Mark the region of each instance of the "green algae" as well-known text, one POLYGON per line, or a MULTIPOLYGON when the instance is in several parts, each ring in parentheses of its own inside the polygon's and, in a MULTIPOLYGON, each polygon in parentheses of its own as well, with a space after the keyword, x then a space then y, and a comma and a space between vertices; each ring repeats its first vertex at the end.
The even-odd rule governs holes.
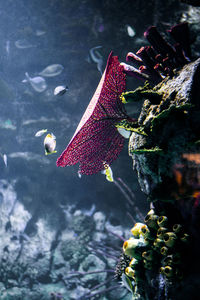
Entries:
POLYGON ((136 102, 147 99, 147 98, 153 103, 160 103, 161 99, 162 99, 162 95, 150 88, 150 85, 147 83, 145 83, 144 86, 140 86, 133 91, 126 92, 122 93, 121 97, 120 97, 123 103, 129 103, 136 102))
POLYGON ((191 104, 187 103, 179 106, 173 105, 172 105, 167 109, 163 110, 162 112, 155 116, 151 122, 151 132, 153 129, 153 127, 157 125, 161 122, 163 122, 170 117, 170 115, 174 114, 174 113, 187 110, 192 108, 194 106, 191 104))
POLYGON ((117 129, 118 128, 124 129, 128 131, 134 132, 140 135, 147 136, 147 133, 145 132, 143 127, 138 127, 138 123, 137 122, 133 123, 134 122, 130 122, 127 120, 123 120, 121 121, 115 125, 117 129))
POLYGON ((130 150, 130 153, 134 154, 138 154, 141 155, 139 154, 150 153, 162 153, 163 151, 162 149, 157 146, 156 146, 152 148, 147 149, 149 148, 138 149, 130 150))

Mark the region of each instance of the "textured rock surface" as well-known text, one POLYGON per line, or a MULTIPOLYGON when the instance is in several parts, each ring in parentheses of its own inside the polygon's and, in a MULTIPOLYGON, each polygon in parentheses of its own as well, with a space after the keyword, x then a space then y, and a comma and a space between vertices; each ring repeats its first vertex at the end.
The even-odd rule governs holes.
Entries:
MULTIPOLYGON (((115 265, 120 252, 121 242, 113 235, 108 233, 106 229, 107 228, 117 234, 125 236, 126 230, 121 226, 114 226, 106 219, 106 215, 101 212, 97 212, 93 209, 85 214, 80 211, 76 211, 72 212, 72 208, 68 207, 65 216, 64 227, 58 230, 51 225, 52 220, 48 217, 40 217, 33 223, 31 214, 18 199, 18 196, 15 189, 15 182, 9 182, 5 180, 0 180, 0 194, 1 198, 0 205, 0 233, 1 237, 0 252, 0 299, 11 299, 20 300, 41 299, 48 300, 52 299, 51 293, 60 293, 64 299, 76 299, 89 293, 93 286, 101 284, 99 291, 115 285, 113 280, 115 265), (110 272, 95 273, 97 270, 114 270, 110 272), (100 227, 99 218, 96 217, 100 215, 103 221, 100 227), (101 233, 98 242, 95 238, 98 233, 101 233), (87 275, 84 275, 85 272, 95 272, 87 275), (98 225, 95 229, 95 224, 98 218, 98 225), (79 276, 75 271, 82 272, 79 276)), ((117 297, 114 292, 108 294, 110 299, 121 299, 127 295, 127 290, 119 286, 121 298, 117 297)), ((102 296, 102 299, 106 300, 107 298, 102 296)), ((95 288, 94 292, 98 292, 95 288)))
POLYGON ((178 162, 180 155, 192 149, 191 144, 199 139, 199 112, 200 104, 198 96, 200 92, 199 88, 200 84, 200 58, 194 62, 187 65, 177 73, 175 77, 171 79, 167 78, 158 85, 152 89, 161 96, 160 104, 152 104, 151 100, 145 99, 138 122, 141 128, 147 135, 143 136, 133 132, 130 138, 129 145, 129 153, 133 158, 135 170, 137 170, 139 182, 143 191, 150 196, 165 180, 167 176, 172 178, 173 169, 173 165, 178 162))
MULTIPOLYGON (((181 279, 175 278, 172 274, 172 280, 167 273, 166 279, 160 280, 159 271, 152 271, 159 259, 153 261, 153 266, 149 271, 145 271, 148 284, 152 287, 149 289, 138 285, 138 292, 142 294, 145 290, 145 296, 139 297, 139 299, 146 299, 146 294, 153 298, 161 297, 161 299, 196 299, 196 295, 199 294, 199 289, 196 284, 200 277, 199 270, 199 256, 198 251, 200 244, 200 232, 199 228, 200 220, 199 175, 200 130, 200 103, 199 99, 200 89, 200 58, 185 66, 172 78, 166 78, 158 85, 152 89, 160 96, 160 102, 156 104, 150 98, 145 100, 139 118, 140 131, 144 133, 144 135, 133 132, 129 141, 129 153, 132 157, 134 166, 138 174, 138 177, 141 188, 148 196, 148 200, 151 201, 157 215, 167 216, 169 225, 180 223, 189 235, 186 249, 180 245, 174 247, 176 255, 180 254, 183 273, 181 279), (159 290, 160 296, 155 296, 159 290), (154 279, 148 280, 153 277, 154 279)), ((171 254, 173 248, 168 247, 166 243, 166 248, 171 254)), ((178 266, 169 263, 171 270, 178 266)), ((148 225, 148 216, 144 219, 148 225)), ((162 254, 162 249, 158 255, 162 254)))

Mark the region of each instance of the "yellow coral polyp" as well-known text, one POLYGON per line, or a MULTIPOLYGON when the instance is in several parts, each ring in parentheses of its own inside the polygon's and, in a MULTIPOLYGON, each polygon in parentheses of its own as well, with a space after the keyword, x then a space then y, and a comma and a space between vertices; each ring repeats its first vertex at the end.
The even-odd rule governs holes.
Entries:
POLYGON ((125 275, 132 278, 134 280, 136 290, 142 284, 144 283, 144 273, 148 270, 153 270, 157 271, 158 266, 165 279, 171 282, 176 279, 181 279, 183 276, 183 272, 181 269, 184 261, 186 249, 187 249, 190 236, 188 234, 184 233, 182 225, 178 224, 168 224, 168 218, 165 216, 157 216, 152 208, 146 216, 144 220, 145 224, 137 222, 131 230, 133 237, 125 241, 123 246, 123 250, 125 254, 132 258, 128 266, 125 270, 125 275), (184 252, 181 250, 183 246, 184 252))
POLYGON ((170 266, 164 266, 166 267, 161 267, 162 270, 161 271, 162 275, 163 274, 168 278, 172 278, 174 275, 174 271, 172 267, 170 266))
POLYGON ((129 267, 133 268, 138 264, 138 260, 134 258, 133 257, 129 264, 129 267))
POLYGON ((180 238, 182 242, 187 243, 189 243, 189 240, 190 238, 188 234, 184 233, 182 237, 180 238))
POLYGON ((163 260, 163 265, 165 266, 169 265, 167 266, 171 266, 173 263, 173 259, 172 255, 170 255, 166 256, 163 260))
POLYGON ((178 224, 174 224, 173 227, 174 228, 172 228, 175 233, 180 233, 183 229, 182 225, 178 224))
POLYGON ((141 235, 145 238, 146 238, 150 237, 150 231, 148 227, 146 226, 148 225, 143 225, 141 228, 141 235))
POLYGON ((128 241, 125 241, 123 245, 123 251, 125 252, 128 247, 128 241))
POLYGON ((157 231, 157 237, 161 239, 165 238, 164 237, 164 234, 167 233, 168 229, 164 227, 160 227, 157 231))
POLYGON ((169 251, 167 247, 163 246, 160 250, 160 253, 165 256, 167 255, 169 251))
POLYGON ((141 233, 141 229, 143 226, 147 226, 145 224, 141 223, 136 223, 132 229, 131 230, 132 233, 135 238, 139 238, 141 233))
POLYGON ((130 267, 126 267, 125 272, 125 273, 127 276, 132 278, 135 279, 135 271, 130 267))
POLYGON ((165 216, 162 216, 158 217, 158 218, 157 222, 159 227, 165 227, 166 226, 168 222, 168 218, 165 216))
POLYGON ((141 255, 137 253, 139 252, 136 250, 140 250, 138 249, 142 248, 148 244, 143 240, 142 239, 130 238, 130 239, 125 241, 123 245, 123 252, 127 255, 133 258, 140 258, 141 256, 141 255))
POLYGON ((162 239, 158 238, 154 240, 153 245, 156 249, 157 247, 157 249, 162 247, 163 245, 164 247, 164 241, 162 239))
POLYGON ((168 232, 164 234, 164 238, 163 238, 165 243, 167 247, 173 247, 175 245, 177 238, 176 234, 173 232, 168 232))
POLYGON ((157 222, 158 218, 158 216, 153 213, 148 213, 145 218, 144 220, 148 227, 149 226, 151 228, 152 228, 156 229, 158 226, 157 222))
POLYGON ((145 251, 142 253, 142 257, 144 258, 148 261, 152 261, 154 257, 154 252, 151 250, 147 250, 149 251, 145 251))
POLYGON ((133 257, 134 253, 134 249, 138 246, 139 242, 139 239, 131 238, 130 239, 125 241, 123 245, 123 250, 126 255, 133 257))

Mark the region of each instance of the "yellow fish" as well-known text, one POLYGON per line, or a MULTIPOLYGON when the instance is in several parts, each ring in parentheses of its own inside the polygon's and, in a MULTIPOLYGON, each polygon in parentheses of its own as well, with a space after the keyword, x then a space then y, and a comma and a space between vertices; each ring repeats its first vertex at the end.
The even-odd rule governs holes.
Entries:
POLYGON ((56 144, 56 137, 51 133, 52 134, 47 134, 44 140, 45 155, 49 155, 50 154, 58 152, 56 150, 55 152, 56 144))
POLYGON ((114 181, 112 169, 111 168, 108 164, 104 163, 105 170, 101 171, 102 174, 106 175, 106 179, 110 182, 113 182, 114 181))

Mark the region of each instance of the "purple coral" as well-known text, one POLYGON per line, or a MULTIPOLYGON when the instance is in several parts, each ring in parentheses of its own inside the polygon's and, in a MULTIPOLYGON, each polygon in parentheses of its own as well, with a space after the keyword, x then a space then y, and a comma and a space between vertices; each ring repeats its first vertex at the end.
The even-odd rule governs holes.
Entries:
POLYGON ((191 56, 191 52, 190 43, 191 45, 188 23, 184 22, 171 27, 168 31, 175 41, 177 42, 179 46, 182 50, 184 55, 189 59, 191 56))
POLYGON ((117 122, 128 118, 123 104, 120 99, 121 93, 125 91, 125 75, 123 71, 123 67, 120 64, 117 56, 113 56, 112 52, 111 52, 108 59, 106 68, 94 95, 87 108, 72 138, 67 147, 58 159, 57 162, 57 166, 63 167, 80 163, 79 169, 79 173, 88 175, 96 173, 104 169, 104 163, 110 165, 114 159, 115 160, 123 148, 124 138, 119 133, 115 126, 117 122))
POLYGON ((167 42, 160 34, 155 26, 149 27, 144 34, 144 35, 152 46, 141 47, 136 54, 129 52, 126 57, 126 61, 131 62, 137 65, 138 69, 126 64, 122 63, 125 72, 129 75, 142 79, 147 79, 155 83, 162 81, 166 76, 173 76, 175 68, 181 67, 190 61, 191 54, 190 45, 189 29, 187 23, 182 23, 172 27, 168 31, 171 36, 176 42, 173 46, 167 42))

